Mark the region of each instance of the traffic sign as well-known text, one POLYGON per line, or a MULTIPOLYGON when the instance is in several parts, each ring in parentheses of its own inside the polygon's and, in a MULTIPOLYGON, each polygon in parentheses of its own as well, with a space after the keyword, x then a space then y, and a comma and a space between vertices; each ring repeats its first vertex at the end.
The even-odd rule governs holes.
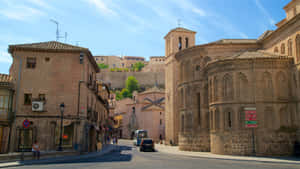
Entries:
POLYGON ((23 126, 24 128, 28 128, 30 125, 30 121, 26 119, 23 121, 23 126))
POLYGON ((245 123, 247 128, 256 128, 257 126, 257 121, 256 108, 245 108, 245 123))

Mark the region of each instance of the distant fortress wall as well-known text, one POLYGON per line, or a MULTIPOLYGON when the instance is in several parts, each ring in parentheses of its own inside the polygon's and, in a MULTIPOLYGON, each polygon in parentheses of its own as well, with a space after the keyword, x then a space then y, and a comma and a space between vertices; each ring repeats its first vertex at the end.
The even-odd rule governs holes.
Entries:
POLYGON ((163 72, 102 72, 97 74, 97 80, 103 81, 107 83, 110 83, 112 89, 120 89, 125 87, 125 84, 126 80, 129 76, 133 76, 138 80, 140 87, 145 88, 152 87, 157 83, 159 87, 163 87, 164 89, 165 83, 165 73, 163 72))

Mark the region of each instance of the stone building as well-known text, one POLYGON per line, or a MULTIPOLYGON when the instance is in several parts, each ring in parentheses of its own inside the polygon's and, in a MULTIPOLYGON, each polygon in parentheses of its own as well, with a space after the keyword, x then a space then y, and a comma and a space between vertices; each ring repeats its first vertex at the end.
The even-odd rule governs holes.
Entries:
POLYGON ((196 151, 210 151, 217 154, 270 156, 289 155, 293 154, 295 141, 300 141, 300 111, 299 107, 300 99, 300 74, 299 70, 300 52, 300 0, 293 0, 284 8, 288 17, 277 24, 278 28, 274 31, 267 31, 257 39, 225 39, 202 45, 195 45, 195 32, 182 28, 173 29, 165 36, 166 44, 166 141, 178 144, 181 150, 196 151), (246 126, 245 108, 255 108, 257 127, 252 129, 246 126))
MULTIPOLYGON (((109 68, 122 68, 122 58, 118 56, 94 56, 95 59, 98 64, 102 63, 106 65, 108 65, 109 68)), ((105 71, 109 71, 109 69, 102 69, 105 71)))
MULTIPOLYGON (((128 68, 128 69, 132 67, 135 63, 140 62, 147 64, 144 57, 134 56, 125 56, 121 57, 117 56, 94 56, 95 59, 98 64, 101 63, 105 64, 109 66, 109 68, 128 68)), ((108 70, 110 69, 106 69, 104 70, 108 70)))
POLYGON ((165 65, 164 67, 165 61, 165 57, 163 56, 152 56, 151 58, 150 56, 150 60, 149 62, 142 70, 142 72, 165 72, 165 65))
POLYGON ((165 95, 164 91, 155 87, 153 88, 141 93, 137 93, 133 94, 133 99, 127 98, 116 102, 116 106, 115 113, 118 119, 122 118, 122 122, 120 127, 123 138, 132 138, 135 130, 139 129, 143 129, 148 131, 148 137, 152 138, 156 141, 158 141, 160 137, 165 138, 165 114, 164 109, 165 105, 164 103, 165 99, 165 95))
POLYGON ((32 143, 36 140, 40 143, 41 151, 56 150, 59 144, 61 115, 60 106, 63 102, 65 106, 63 114, 63 149, 74 149, 80 151, 94 151, 96 148, 96 143, 100 141, 103 134, 102 129, 108 115, 108 105, 105 96, 99 94, 99 87, 96 81, 96 74, 99 70, 94 58, 88 49, 53 41, 29 44, 9 45, 9 52, 12 56, 13 60, 10 70, 12 81, 15 85, 15 98, 14 105, 15 118, 14 125, 12 129, 12 135, 10 151, 31 150, 32 143), (28 120, 30 125, 27 129, 23 127, 23 120, 28 120))
POLYGON ((11 76, 4 74, 0 74, 0 153, 7 153, 8 151, 9 143, 11 132, 11 128, 14 116, 12 109, 14 90, 14 86, 11 81, 13 81, 12 80, 11 76))

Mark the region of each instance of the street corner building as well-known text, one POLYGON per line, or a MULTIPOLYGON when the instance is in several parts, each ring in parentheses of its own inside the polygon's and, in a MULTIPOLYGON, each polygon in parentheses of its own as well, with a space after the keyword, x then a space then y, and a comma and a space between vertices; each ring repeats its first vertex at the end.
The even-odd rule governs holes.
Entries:
POLYGON ((90 51, 86 48, 70 45, 54 41, 28 44, 12 45, 9 46, 9 52, 12 56, 13 60, 10 70, 11 81, 14 85, 14 102, 13 111, 15 115, 12 129, 10 145, 10 151, 31 151, 31 147, 34 141, 38 141, 42 151, 57 150, 62 136, 62 148, 71 150, 84 151, 95 151, 97 143, 103 141, 105 134, 102 129, 105 124, 108 117, 108 99, 109 90, 98 90, 103 88, 96 80, 96 74, 100 71, 90 51), (108 94, 104 95, 100 91, 107 92, 108 94))
POLYGON ((165 138, 165 111, 164 113, 165 105, 165 94, 164 90, 158 88, 158 87, 154 87, 140 93, 134 92, 132 99, 128 98, 118 101, 117 102, 115 112, 115 119, 122 119, 122 122, 120 124, 119 129, 122 134, 119 135, 123 138, 132 139, 136 130, 141 129, 147 130, 148 134, 148 137, 153 139, 154 141, 158 141, 165 138))
POLYGON ((300 74, 299 70, 300 54, 300 0, 294 0, 284 7, 287 17, 277 24, 277 29, 273 31, 267 31, 257 39, 225 39, 202 45, 195 45, 195 32, 180 27, 172 30, 165 36, 166 54, 166 143, 171 144, 178 144, 181 150, 196 151, 210 151, 216 154, 241 155, 276 156, 292 155, 294 151, 294 145, 300 141, 300 89, 300 74), (245 111, 250 108, 255 111, 252 121, 248 121, 245 111))

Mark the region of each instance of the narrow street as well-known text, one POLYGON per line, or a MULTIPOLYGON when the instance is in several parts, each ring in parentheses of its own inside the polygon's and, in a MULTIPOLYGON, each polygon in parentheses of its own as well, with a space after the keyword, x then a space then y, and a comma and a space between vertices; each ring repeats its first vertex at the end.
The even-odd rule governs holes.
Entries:
POLYGON ((219 169, 223 168, 232 169, 293 169, 299 169, 300 167, 299 165, 288 164, 268 163, 243 161, 225 160, 220 160, 201 158, 196 158, 184 156, 173 155, 157 152, 139 152, 139 149, 133 146, 131 141, 125 141, 121 140, 119 147, 119 150, 113 152, 107 155, 95 158, 92 158, 88 160, 72 161, 60 163, 53 163, 41 165, 33 165, 16 167, 11 168, 22 169, 51 169, 94 169, 98 168, 109 169, 192 169, 196 168, 203 169, 219 169))

